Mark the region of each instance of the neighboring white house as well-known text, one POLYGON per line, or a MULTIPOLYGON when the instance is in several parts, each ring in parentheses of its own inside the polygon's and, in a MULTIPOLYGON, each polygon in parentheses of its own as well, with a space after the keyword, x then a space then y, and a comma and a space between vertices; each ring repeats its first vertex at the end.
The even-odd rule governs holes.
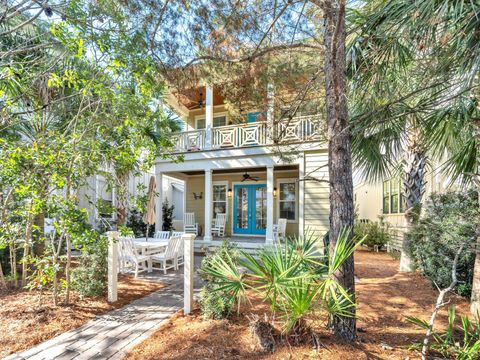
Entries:
MULTIPOLYGON (((110 206, 115 206, 115 198, 114 191, 108 185, 107 181, 103 175, 96 175, 88 178, 85 185, 79 190, 79 207, 87 209, 89 216, 89 223, 95 227, 101 224, 115 221, 116 216, 115 212, 107 212, 102 214, 95 205, 101 200, 104 204, 106 209, 110 206)), ((168 199, 170 205, 175 205, 174 214, 174 222, 183 219, 184 199, 183 193, 184 185, 183 181, 168 176, 164 178, 162 191, 160 191, 162 195, 162 202, 168 199)), ((147 192, 150 179, 154 174, 153 170, 149 172, 145 172, 138 176, 130 176, 128 187, 128 192, 131 197, 139 196, 145 194, 138 188, 141 183, 144 187, 147 192)))
MULTIPOLYGON (((308 230, 321 237, 327 232, 329 224, 329 192, 327 158, 327 148, 324 140, 323 127, 324 120, 317 114, 304 114, 291 119, 274 118, 273 98, 268 109, 245 113, 241 119, 231 117, 219 92, 210 86, 200 86, 186 93, 169 95, 169 104, 182 119, 185 131, 175 134, 175 154, 183 154, 183 162, 177 162, 167 159, 157 158, 155 166, 157 184, 163 184, 169 177, 183 181, 185 185, 185 212, 193 212, 200 229, 200 243, 207 244, 212 241, 211 225, 217 213, 227 213, 227 235, 259 244, 272 243, 274 224, 281 218, 287 218, 287 235, 302 234, 308 230)), ((163 194, 157 201, 156 216, 160 219, 163 194)))
MULTIPOLYGON (((400 176, 395 178, 387 178, 377 181, 359 180, 354 186, 354 197, 358 220, 363 222, 368 221, 378 221, 381 216, 385 222, 389 224, 393 234, 397 236, 392 245, 393 248, 400 248, 402 235, 406 227, 405 206, 403 195, 403 184, 400 180, 400 176)), ((451 178, 442 171, 442 162, 432 160, 425 175, 425 191, 422 199, 424 203, 432 193, 439 192, 444 192, 450 189, 460 187, 460 184, 451 184, 451 178)))

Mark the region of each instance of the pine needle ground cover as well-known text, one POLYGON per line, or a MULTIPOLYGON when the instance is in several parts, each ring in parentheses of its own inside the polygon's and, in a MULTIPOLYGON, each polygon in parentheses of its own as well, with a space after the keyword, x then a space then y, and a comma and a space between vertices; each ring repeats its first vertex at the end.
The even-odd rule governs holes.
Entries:
MULTIPOLYGON (((150 338, 132 350, 127 360, 164 359, 328 359, 393 359, 418 358, 420 354, 407 349, 411 344, 423 339, 424 331, 406 321, 405 316, 415 316, 427 319, 430 315, 437 293, 431 286, 428 280, 418 273, 398 273, 399 262, 387 254, 358 250, 355 255, 356 276, 360 280, 356 285, 359 304, 358 341, 353 345, 345 344, 334 338, 324 327, 317 328, 321 345, 317 350, 311 346, 290 346, 283 342, 273 354, 259 354, 254 348, 249 328, 249 319, 244 316, 235 316, 229 320, 204 320, 198 309, 187 317, 177 316, 171 319, 150 338)), ((452 304, 456 304, 457 313, 468 314, 468 303, 464 298, 454 295, 450 299, 452 304)), ((269 311, 269 306, 258 299, 248 310, 262 317, 269 311)), ((447 310, 442 312, 436 327, 441 328, 447 326, 447 310)))
POLYGON ((118 292, 118 301, 113 304, 108 303, 105 296, 81 299, 75 295, 70 306, 60 305, 54 308, 51 297, 46 296, 42 307, 38 308, 38 291, 30 291, 0 292, 0 359, 12 353, 22 351, 65 332, 79 327, 95 317, 95 316, 125 305, 136 299, 143 297, 164 287, 161 283, 137 279, 127 275, 123 275, 119 277, 118 292))

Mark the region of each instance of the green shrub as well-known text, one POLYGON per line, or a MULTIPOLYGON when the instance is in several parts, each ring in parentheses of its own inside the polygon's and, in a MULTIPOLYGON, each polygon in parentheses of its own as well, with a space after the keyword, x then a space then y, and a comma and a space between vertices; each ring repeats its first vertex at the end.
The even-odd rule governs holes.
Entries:
POLYGON ((467 243, 459 259, 457 270, 457 276, 460 284, 454 290, 462 296, 470 296, 473 276, 473 271, 475 256, 472 246, 475 240, 476 219, 478 218, 478 200, 476 191, 471 190, 464 192, 450 192, 442 194, 435 193, 431 195, 424 206, 423 213, 419 221, 408 234, 411 245, 410 252, 416 264, 430 280, 434 284, 444 289, 451 283, 451 272, 453 260, 458 248, 463 244, 467 243))
POLYGON ((107 237, 98 235, 95 236, 96 233, 92 232, 92 240, 81 249, 80 266, 72 271, 72 288, 81 295, 87 297, 105 295, 107 288, 108 264, 107 265, 108 242, 107 237))
POLYGON ((235 303, 235 297, 227 290, 222 290, 220 287, 221 285, 217 278, 209 274, 209 270, 213 265, 219 261, 224 261, 231 260, 237 267, 239 264, 239 252, 236 245, 225 239, 220 246, 212 253, 208 254, 203 258, 199 273, 200 277, 205 281, 205 285, 201 290, 199 302, 203 316, 207 318, 220 319, 228 317, 235 303))
POLYGON ((389 231, 388 225, 384 222, 382 217, 379 217, 379 222, 358 223, 355 225, 354 230, 355 235, 359 238, 364 238, 363 244, 373 249, 376 245, 380 248, 386 245, 391 241, 391 235, 389 231))

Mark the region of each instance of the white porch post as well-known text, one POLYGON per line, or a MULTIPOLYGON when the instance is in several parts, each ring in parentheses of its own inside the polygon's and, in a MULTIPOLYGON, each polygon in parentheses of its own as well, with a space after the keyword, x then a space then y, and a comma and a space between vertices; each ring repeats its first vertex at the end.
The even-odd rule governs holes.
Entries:
POLYGON ((193 298, 194 288, 194 244, 195 234, 184 234, 182 237, 182 241, 184 241, 184 315, 188 314, 192 311, 194 296, 193 298))
POLYGON ((206 95, 205 118, 205 149, 212 149, 213 135, 213 88, 209 86, 206 86, 206 95))
POLYGON ((266 244, 273 244, 273 233, 274 211, 274 199, 273 195, 274 183, 274 166, 267 166, 267 217, 266 240, 266 244))
POLYGON ((108 291, 107 302, 117 302, 118 280, 118 240, 120 233, 116 231, 108 231, 107 235, 109 243, 108 248, 108 256, 107 260, 108 272, 108 291))
POLYGON ((299 193, 298 208, 299 233, 299 236, 304 236, 305 230, 304 225, 305 227, 304 220, 304 210, 305 188, 305 161, 303 155, 299 158, 299 180, 298 189, 299 193))
POLYGON ((163 224, 162 209, 163 187, 163 174, 160 170, 159 166, 157 164, 155 167, 156 189, 157 194, 158 194, 156 198, 156 205, 155 212, 156 216, 155 227, 155 231, 162 231, 163 224))
POLYGON ((204 199, 205 203, 205 214, 204 235, 204 241, 211 241, 212 239, 211 233, 212 217, 212 171, 213 170, 209 169, 205 171, 205 195, 204 199))
POLYGON ((276 135, 276 130, 274 127, 274 87, 272 83, 267 84, 267 143, 271 144, 276 135))

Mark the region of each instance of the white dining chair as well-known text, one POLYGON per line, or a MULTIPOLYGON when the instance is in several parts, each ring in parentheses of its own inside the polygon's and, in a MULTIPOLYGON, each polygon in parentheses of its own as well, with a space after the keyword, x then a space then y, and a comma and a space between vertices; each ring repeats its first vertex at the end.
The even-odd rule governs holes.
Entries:
POLYGON ((187 233, 192 233, 196 235, 198 235, 198 223, 195 222, 195 213, 184 213, 184 232, 187 233))
POLYGON ((178 254, 180 245, 181 237, 172 237, 169 242, 164 251, 165 252, 155 254, 150 256, 152 264, 152 269, 158 270, 162 270, 166 274, 168 269, 178 269, 178 254), (154 263, 158 263, 159 265, 157 268, 154 263))
POLYGON ((212 229, 211 228, 212 235, 215 234, 220 237, 226 236, 225 235, 225 226, 226 228, 227 215, 224 213, 220 213, 216 215, 212 229))
POLYGON ((170 237, 170 231, 157 231, 154 236, 154 240, 168 240, 170 237))
POLYGON ((119 237, 119 249, 120 247, 119 256, 119 260, 121 271, 124 272, 128 265, 134 268, 135 278, 137 278, 139 273, 147 270, 151 267, 150 256, 139 254, 139 253, 135 245, 133 237, 119 237))

